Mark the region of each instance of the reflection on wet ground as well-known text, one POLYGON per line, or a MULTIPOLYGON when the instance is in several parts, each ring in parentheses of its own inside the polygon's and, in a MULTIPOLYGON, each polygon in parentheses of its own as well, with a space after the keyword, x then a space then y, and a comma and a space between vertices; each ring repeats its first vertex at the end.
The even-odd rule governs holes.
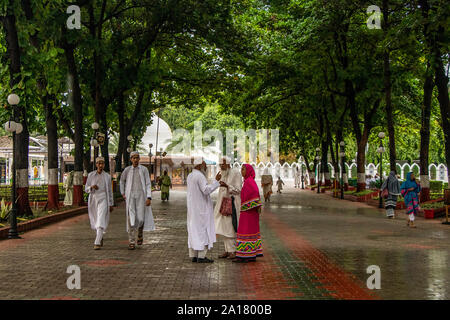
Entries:
MULTIPOLYGON (((381 271, 381 289, 374 292, 383 299, 450 299, 450 270, 449 265, 450 239, 450 230, 436 221, 429 221, 417 217, 417 229, 406 228, 405 214, 397 212, 397 219, 393 220, 386 219, 383 210, 335 199, 328 195, 318 195, 311 192, 291 189, 281 195, 273 195, 271 203, 265 203, 264 211, 275 216, 327 256, 331 261, 349 273, 357 277, 364 285, 369 275, 366 270, 368 266, 375 265, 379 266, 381 271)), ((263 230, 270 232, 266 225, 263 230)))

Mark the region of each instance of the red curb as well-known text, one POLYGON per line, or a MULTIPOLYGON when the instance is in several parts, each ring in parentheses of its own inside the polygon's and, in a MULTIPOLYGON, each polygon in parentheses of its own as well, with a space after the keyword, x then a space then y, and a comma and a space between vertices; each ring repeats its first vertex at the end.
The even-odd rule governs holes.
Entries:
POLYGON ((322 286, 318 286, 334 292, 328 294, 336 299, 357 300, 369 300, 380 299, 374 293, 365 288, 363 284, 358 281, 355 277, 342 269, 334 263, 319 250, 315 248, 304 238, 298 235, 296 231, 280 220, 272 213, 266 209, 262 215, 264 220, 293 253, 299 259, 309 268, 322 286))

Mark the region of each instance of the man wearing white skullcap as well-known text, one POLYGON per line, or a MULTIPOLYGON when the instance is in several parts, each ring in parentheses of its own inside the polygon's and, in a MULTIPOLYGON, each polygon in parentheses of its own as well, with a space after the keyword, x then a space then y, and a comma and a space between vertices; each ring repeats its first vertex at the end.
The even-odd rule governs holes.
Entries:
POLYGON ((112 188, 111 177, 108 173, 104 172, 105 160, 102 156, 96 159, 96 164, 97 170, 89 173, 84 190, 89 194, 88 205, 88 209, 91 227, 94 230, 96 230, 97 234, 94 244, 94 250, 99 250, 103 245, 103 236, 109 223, 109 216, 113 206, 114 205, 112 188))
POLYGON ((214 224, 213 205, 209 195, 220 186, 219 180, 222 178, 219 172, 216 176, 216 181, 209 185, 205 175, 206 171, 206 162, 200 157, 194 157, 194 168, 187 178, 187 221, 188 241, 189 255, 193 262, 206 263, 210 263, 214 260, 206 258, 207 251, 213 247, 213 243, 216 242, 215 228, 214 224))
POLYGON ((148 170, 147 168, 139 164, 140 159, 139 154, 136 150, 130 153, 130 158, 132 165, 124 169, 120 179, 120 191, 126 202, 126 223, 129 240, 129 249, 134 251, 136 242, 136 232, 138 234, 137 245, 143 245, 143 231, 151 231, 155 230, 154 222, 151 207, 151 182, 148 170))

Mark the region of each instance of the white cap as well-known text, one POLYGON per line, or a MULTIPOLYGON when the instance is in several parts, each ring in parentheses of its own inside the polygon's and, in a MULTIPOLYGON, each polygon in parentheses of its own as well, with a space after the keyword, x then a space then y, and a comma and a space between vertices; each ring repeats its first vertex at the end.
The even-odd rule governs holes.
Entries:
POLYGON ((202 164, 204 160, 202 156, 194 156, 193 159, 193 164, 196 165, 202 164))
POLYGON ((226 163, 227 164, 231 164, 231 158, 227 156, 222 156, 220 159, 220 164, 223 164, 224 159, 226 163))
POLYGON ((130 158, 137 155, 138 156, 139 156, 139 152, 138 151, 134 151, 130 153, 130 158))
POLYGON ((96 159, 96 163, 98 163, 100 161, 106 162, 105 161, 104 157, 97 157, 96 159))

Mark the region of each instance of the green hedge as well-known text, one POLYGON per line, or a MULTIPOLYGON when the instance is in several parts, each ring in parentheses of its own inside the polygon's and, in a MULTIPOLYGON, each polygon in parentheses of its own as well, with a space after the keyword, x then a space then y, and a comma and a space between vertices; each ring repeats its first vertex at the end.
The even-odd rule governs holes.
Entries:
POLYGON ((350 186, 357 187, 357 179, 355 179, 351 178, 353 179, 348 179, 348 183, 350 186))
POLYGON ((443 191, 443 182, 441 181, 430 181, 430 192, 433 193, 442 193, 443 191))

